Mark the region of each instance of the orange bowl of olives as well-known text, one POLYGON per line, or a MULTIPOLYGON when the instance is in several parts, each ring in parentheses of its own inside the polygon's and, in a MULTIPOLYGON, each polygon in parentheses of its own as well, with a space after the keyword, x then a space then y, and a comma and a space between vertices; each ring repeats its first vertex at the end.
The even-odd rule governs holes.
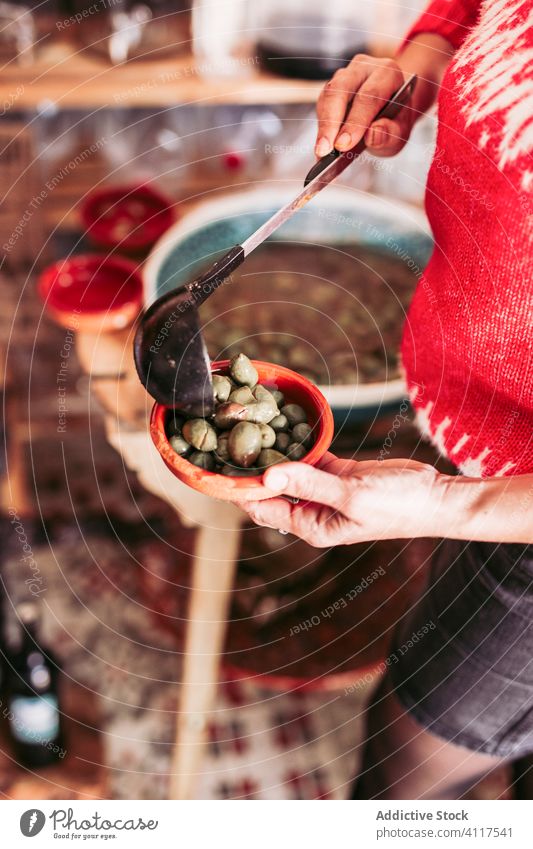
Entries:
POLYGON ((273 495, 263 484, 263 473, 269 466, 289 461, 299 461, 313 465, 321 459, 331 444, 334 427, 331 409, 319 389, 308 379, 285 367, 250 359, 239 353, 233 359, 213 362, 212 371, 215 406, 214 414, 208 418, 187 418, 168 407, 156 403, 152 410, 150 426, 151 437, 164 462, 174 475, 197 491, 221 500, 239 502, 267 499, 273 495))

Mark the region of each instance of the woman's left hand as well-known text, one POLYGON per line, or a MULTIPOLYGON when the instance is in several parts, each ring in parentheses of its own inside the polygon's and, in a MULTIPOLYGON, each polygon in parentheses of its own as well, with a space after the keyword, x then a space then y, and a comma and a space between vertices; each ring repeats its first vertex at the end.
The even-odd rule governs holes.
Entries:
POLYGON ((271 527, 294 534, 315 547, 327 547, 383 539, 442 536, 442 509, 447 477, 441 474, 432 466, 408 459, 358 462, 340 459, 328 452, 316 468, 301 462, 279 464, 266 470, 263 482, 272 492, 273 498, 264 501, 247 503, 244 508, 257 524, 271 527))

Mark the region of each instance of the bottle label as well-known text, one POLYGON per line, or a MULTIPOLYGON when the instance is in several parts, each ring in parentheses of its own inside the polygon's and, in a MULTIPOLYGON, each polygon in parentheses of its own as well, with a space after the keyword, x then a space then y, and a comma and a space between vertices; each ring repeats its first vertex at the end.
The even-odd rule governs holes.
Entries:
POLYGON ((59 732, 59 715, 58 700, 53 696, 48 694, 41 697, 31 697, 17 696, 12 699, 11 704, 10 726, 14 737, 18 742, 33 744, 46 744, 56 739, 59 732))

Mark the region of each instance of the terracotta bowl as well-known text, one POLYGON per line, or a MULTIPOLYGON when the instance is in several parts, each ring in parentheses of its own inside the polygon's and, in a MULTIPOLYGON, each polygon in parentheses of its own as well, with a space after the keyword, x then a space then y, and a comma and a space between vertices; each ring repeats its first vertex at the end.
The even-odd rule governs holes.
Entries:
POLYGON ((38 281, 38 291, 50 315, 64 327, 80 329, 89 332, 100 332, 125 328, 134 321, 143 305, 143 285, 135 263, 121 258, 95 254, 73 256, 55 263, 44 270, 38 281))
MULTIPOLYGON (((272 493, 262 485, 262 476, 252 477, 230 477, 201 469, 175 453, 166 436, 165 428, 171 409, 156 403, 153 408, 151 416, 150 429, 153 441, 168 468, 181 480, 196 490, 217 499, 239 503, 250 500, 262 500, 272 497, 272 493)), ((327 451, 332 441, 334 428, 332 412, 326 400, 317 387, 308 380, 291 370, 284 367, 259 361, 252 361, 258 372, 260 384, 275 386, 284 394, 287 403, 297 403, 307 411, 309 424, 313 427, 315 438, 313 446, 301 462, 315 465, 327 451)), ((212 372, 218 374, 227 374, 229 369, 229 359, 212 363, 212 372)))
POLYGON ((108 187, 92 192, 88 195, 81 207, 80 214, 83 225, 89 239, 97 245, 109 248, 117 247, 120 251, 137 252, 149 250, 175 220, 172 201, 150 185, 142 184, 108 187))

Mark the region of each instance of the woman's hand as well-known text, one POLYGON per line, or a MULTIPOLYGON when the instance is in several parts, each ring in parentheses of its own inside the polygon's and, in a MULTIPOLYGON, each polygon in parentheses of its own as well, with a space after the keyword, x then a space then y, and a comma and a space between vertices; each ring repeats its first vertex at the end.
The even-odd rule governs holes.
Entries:
POLYGON ((429 465, 410 460, 362 461, 341 460, 328 452, 317 468, 301 463, 284 463, 271 468, 265 472, 264 483, 273 493, 273 499, 245 504, 245 509, 256 523, 294 534, 316 547, 329 547, 381 539, 408 538, 423 536, 440 536, 442 531, 437 522, 445 487, 441 485, 446 478, 429 465), (291 498, 274 497, 277 493, 291 498))
POLYGON ((315 152, 318 157, 324 156, 334 148, 343 151, 351 149, 364 137, 369 153, 379 156, 391 156, 399 152, 408 139, 414 122, 429 108, 436 98, 442 77, 453 53, 453 48, 442 36, 431 33, 421 33, 403 46, 395 59, 378 58, 362 54, 355 56, 346 68, 339 70, 325 86, 318 100, 317 109, 319 124, 315 152), (373 123, 373 119, 391 96, 403 83, 414 72, 418 77, 416 88, 410 101, 393 120, 384 118, 373 123))
POLYGON ((319 125, 315 150, 317 157, 325 156, 334 147, 340 151, 346 151, 354 147, 364 136, 367 148, 372 155, 391 156, 399 152, 409 137, 415 116, 414 111, 407 106, 402 109, 395 119, 383 118, 373 123, 374 118, 388 99, 404 84, 404 74, 399 64, 394 59, 380 59, 362 54, 355 56, 346 68, 338 70, 324 88, 318 100, 317 111, 319 125))

